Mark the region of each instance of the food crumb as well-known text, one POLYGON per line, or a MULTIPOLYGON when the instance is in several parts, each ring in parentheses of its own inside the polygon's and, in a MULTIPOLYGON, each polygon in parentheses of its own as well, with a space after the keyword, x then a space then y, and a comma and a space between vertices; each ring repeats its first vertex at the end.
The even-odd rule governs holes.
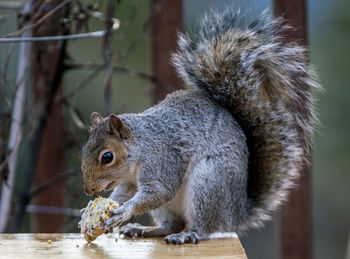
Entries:
POLYGON ((47 243, 50 244, 53 242, 50 240, 48 240, 47 243))

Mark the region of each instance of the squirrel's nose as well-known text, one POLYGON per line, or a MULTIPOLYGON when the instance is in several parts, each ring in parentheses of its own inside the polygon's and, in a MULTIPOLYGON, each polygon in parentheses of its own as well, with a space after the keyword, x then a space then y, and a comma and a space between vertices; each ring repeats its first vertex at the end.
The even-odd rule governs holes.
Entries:
POLYGON ((95 192, 95 188, 87 188, 85 185, 84 187, 85 192, 87 195, 91 195, 95 192))

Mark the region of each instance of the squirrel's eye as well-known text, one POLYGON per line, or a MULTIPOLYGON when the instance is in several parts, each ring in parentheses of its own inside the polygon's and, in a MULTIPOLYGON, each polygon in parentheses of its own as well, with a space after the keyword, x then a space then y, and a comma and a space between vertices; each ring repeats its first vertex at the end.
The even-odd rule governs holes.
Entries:
POLYGON ((113 153, 109 151, 107 152, 106 152, 102 155, 101 162, 103 165, 108 164, 111 162, 112 162, 113 158, 113 153))

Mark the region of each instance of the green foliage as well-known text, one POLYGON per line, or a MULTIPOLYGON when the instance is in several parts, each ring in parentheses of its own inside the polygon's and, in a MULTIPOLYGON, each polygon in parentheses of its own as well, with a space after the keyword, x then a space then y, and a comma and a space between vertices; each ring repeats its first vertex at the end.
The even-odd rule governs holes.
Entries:
POLYGON ((321 83, 325 89, 325 94, 317 94, 319 111, 319 117, 322 124, 315 138, 313 161, 314 222, 315 230, 316 258, 344 258, 350 227, 350 197, 348 192, 350 179, 349 169, 350 165, 350 110, 349 105, 350 93, 349 82, 350 50, 349 46, 350 38, 350 1, 340 4, 331 6, 323 16, 315 18, 317 25, 313 27, 311 33, 312 63, 316 64, 321 83))

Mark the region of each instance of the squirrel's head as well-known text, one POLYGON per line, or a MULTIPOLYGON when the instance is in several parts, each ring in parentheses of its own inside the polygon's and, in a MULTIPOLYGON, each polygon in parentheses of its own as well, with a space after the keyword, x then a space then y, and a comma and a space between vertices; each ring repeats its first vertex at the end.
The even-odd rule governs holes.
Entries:
POLYGON ((95 112, 91 114, 91 134, 87 142, 82 149, 82 163, 81 167, 83 176, 83 180, 85 192, 89 195, 104 190, 110 190, 117 186, 122 181, 130 177, 136 170, 135 163, 133 162, 129 153, 130 146, 133 142, 133 137, 128 127, 116 115, 112 114, 108 117, 104 118, 99 114, 95 112))

